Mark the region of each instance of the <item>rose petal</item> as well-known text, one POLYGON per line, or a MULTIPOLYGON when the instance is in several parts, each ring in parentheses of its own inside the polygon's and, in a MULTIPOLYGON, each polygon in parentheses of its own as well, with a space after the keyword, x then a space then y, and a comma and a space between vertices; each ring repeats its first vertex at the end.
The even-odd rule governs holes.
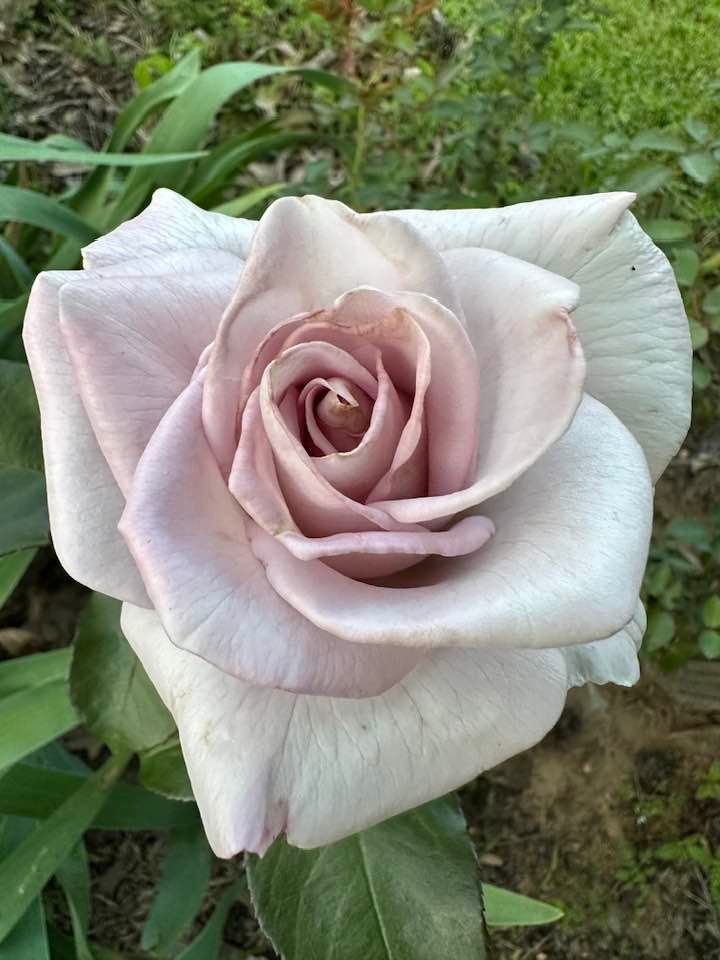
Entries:
POLYGON ((107 277, 159 277, 184 276, 188 274, 198 275, 199 257, 202 257, 202 267, 215 273, 223 272, 231 276, 235 287, 239 279, 245 262, 231 252, 220 250, 214 251, 176 250, 140 258, 120 261, 96 267, 91 270, 87 268, 82 272, 96 279, 107 277))
POLYGON ((306 561, 354 554, 383 556, 388 554, 425 556, 436 555, 447 557, 457 557, 475 551, 485 544, 494 533, 494 525, 486 517, 472 516, 462 519, 448 530, 435 532, 429 531, 375 531, 356 533, 342 533, 320 538, 310 538, 291 531, 280 533, 277 538, 296 558, 306 561))
MULTIPOLYGON (((259 526, 274 537, 289 531, 300 534, 297 512, 291 512, 279 483, 275 459, 261 415, 258 388, 249 400, 244 412, 241 439, 229 478, 229 487, 236 499, 259 526)), ((294 507, 304 507, 315 523, 322 523, 323 509, 330 511, 344 530, 412 530, 423 533, 423 528, 398 525, 382 512, 350 499, 329 484, 313 467, 313 461, 290 431, 286 431, 279 447, 295 467, 297 484, 290 491, 297 499, 294 507)), ((333 566, 348 576, 373 578, 403 569, 417 562, 417 555, 390 554, 381 559, 364 554, 359 556, 335 557, 332 561, 333 566)))
POLYGON ((218 251, 225 251, 245 260, 257 222, 205 211, 173 191, 162 188, 154 192, 151 202, 143 212, 87 246, 83 250, 84 266, 91 268, 105 267, 128 260, 166 255, 176 251, 195 251, 195 270, 203 266, 204 257, 218 251))
POLYGON ((483 550, 462 559, 429 561, 412 572, 426 584, 403 588, 404 577, 386 587, 352 581, 317 561, 301 562, 271 539, 251 539, 253 549, 263 562, 270 583, 292 606, 319 627, 351 641, 431 646, 544 647, 583 643, 618 632, 633 616, 644 570, 651 527, 652 491, 644 457, 636 441, 615 417, 595 399, 586 396, 568 432, 504 493, 483 503, 483 513, 495 523, 496 534, 483 550))
POLYGON ((196 380, 185 389, 166 414, 140 460, 120 526, 141 572, 153 604, 172 643, 251 683, 310 693, 356 697, 373 696, 399 681, 423 654, 392 648, 381 651, 346 643, 316 629, 279 598, 266 581, 262 568, 247 545, 242 511, 228 491, 206 441, 201 422, 202 386, 196 380))
POLYGON ((273 327, 294 315, 327 307, 345 291, 367 284, 389 290, 414 290, 434 296, 461 318, 462 312, 440 256, 421 241, 415 231, 394 217, 359 215, 339 203, 314 197, 298 198, 281 198, 269 206, 257 229, 240 286, 220 328, 208 375, 203 416, 210 443, 224 469, 228 470, 234 454, 236 438, 229 437, 226 423, 234 421, 244 389, 239 377, 251 361, 258 345, 273 327))
POLYGON ((633 686, 640 679, 640 668, 637 654, 646 628, 646 616, 642 603, 638 602, 633 619, 618 633, 608 638, 576 646, 562 647, 567 667, 569 686, 581 686, 589 682, 601 685, 610 682, 620 685, 633 686))
MULTIPOLYGON (((238 456, 246 463, 241 451, 245 445, 260 442, 253 434, 251 406, 258 402, 265 434, 271 447, 280 485, 289 513, 297 527, 309 536, 323 536, 340 531, 398 528, 382 511, 351 499, 332 486, 316 468, 315 461, 288 429, 276 403, 291 384, 331 375, 346 376, 373 398, 377 396, 378 386, 374 377, 348 353, 329 343, 312 342, 289 348, 267 368, 261 385, 248 403, 238 450, 238 456)), ((264 525, 257 515, 254 505, 254 484, 247 490, 245 477, 236 457, 229 483, 230 488, 248 513, 264 525)))
POLYGON ((690 422, 691 354, 688 324, 670 262, 641 229, 627 208, 635 196, 625 192, 545 200, 492 210, 422 211, 400 211, 396 213, 437 249, 445 251, 469 246, 495 249, 533 263, 574 280, 581 288, 581 303, 573 317, 588 363, 586 390, 612 409, 642 444, 654 479, 658 478, 683 441, 690 422))
MULTIPOLYGON (((316 422, 312 399, 318 394, 315 389, 308 389, 305 400, 307 426, 311 439, 325 455, 313 458, 314 467, 334 488, 346 496, 359 501, 364 501, 371 490, 391 466, 407 417, 407 411, 378 356, 377 378, 378 392, 368 428, 361 440, 354 448, 346 452, 338 452, 329 441, 316 422)), ((320 385, 328 381, 317 381, 320 385)))
POLYGON ((155 614, 124 606, 123 629, 177 723, 188 770, 210 844, 218 856, 229 857, 244 849, 263 853, 277 834, 285 829, 290 843, 303 847, 323 846, 448 792, 509 757, 533 745, 556 723, 567 692, 564 663, 559 651, 495 651, 437 650, 423 660, 408 678, 379 697, 362 701, 299 696, 251 687, 186 654, 168 641, 155 614))
POLYGON ((61 563, 70 576, 92 589, 142 606, 150 604, 138 572, 116 527, 124 506, 124 499, 100 449, 84 408, 59 324, 59 293, 65 283, 81 283, 88 276, 79 270, 40 273, 33 286, 25 318, 23 338, 40 408, 49 515, 54 547, 61 563))
MULTIPOLYGON (((468 331, 478 359, 479 398, 469 402, 479 421, 478 459, 473 483, 451 495, 388 502, 383 497, 380 504, 390 515, 403 522, 420 522, 451 515, 480 503, 505 489, 556 441, 570 424, 581 398, 586 365, 568 314, 577 303, 577 287, 568 280, 524 262, 493 251, 464 249, 447 253, 449 268, 460 294, 467 300, 468 331)), ((461 445, 466 433, 448 422, 444 429, 461 445)), ((442 406, 442 392, 437 402, 442 406)))
MULTIPOLYGON (((102 450, 121 489, 127 494, 137 462, 166 410, 191 379, 201 353, 213 339, 225 306, 231 297, 235 276, 223 270, 216 272, 188 273, 182 275, 135 277, 131 282, 121 277, 108 277, 98 280, 84 275, 82 282, 65 284, 60 297, 61 328, 70 354, 85 407, 102 450)), ((212 269, 213 257, 208 257, 208 269, 212 269)))

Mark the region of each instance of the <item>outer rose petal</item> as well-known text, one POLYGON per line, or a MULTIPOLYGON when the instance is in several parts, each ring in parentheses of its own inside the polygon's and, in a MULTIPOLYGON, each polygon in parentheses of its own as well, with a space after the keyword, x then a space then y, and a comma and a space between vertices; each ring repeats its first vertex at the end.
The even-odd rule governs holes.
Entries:
POLYGON ((536 743, 555 724, 564 703, 567 687, 563 655, 558 651, 495 651, 435 650, 403 681, 380 696, 360 701, 295 695, 248 686, 179 649, 169 642, 155 614, 126 605, 123 610, 123 630, 177 723, 187 766, 210 844, 217 855, 227 858, 244 849, 263 853, 278 833, 286 830, 290 844, 308 848, 325 845, 454 789, 488 768, 536 743))
POLYGON ((414 230, 394 217, 358 215, 340 203, 315 197, 283 198, 271 204, 257 228, 241 283, 222 323, 209 369, 202 417, 212 447, 225 470, 229 469, 236 441, 227 431, 227 424, 234 422, 243 388, 237 374, 248 366, 259 344, 273 327, 294 315, 327 307, 344 292, 366 284, 386 290, 412 290, 432 295, 461 318, 462 311, 441 258, 433 249, 422 242, 414 230))
POLYGON ((320 631, 300 616, 271 589, 245 538, 243 513, 226 486, 205 438, 201 423, 202 385, 196 380, 187 387, 162 420, 138 465, 120 528, 130 546, 153 603, 173 643, 209 661, 252 683, 311 693, 355 697, 372 696, 401 679, 423 654, 391 647, 381 650, 347 643, 320 631))
POLYGON ((202 267, 205 254, 218 251, 227 251, 244 260, 256 227, 256 222, 205 211, 171 190, 162 188, 156 190, 148 207, 137 216, 84 248, 83 257, 86 268, 104 267, 135 259, 167 255, 173 252, 196 251, 196 267, 202 267))
POLYGON ((53 543, 62 565, 73 578, 93 589, 141 605, 150 605, 141 578, 116 527, 124 506, 124 499, 100 449, 84 408, 59 325, 59 291, 67 281, 82 282, 84 274, 78 271, 41 273, 34 283, 26 315, 23 337, 40 407, 49 512, 53 543))
MULTIPOLYGON (((214 338, 221 316, 231 297, 238 270, 187 274, 127 278, 114 276, 95 280, 91 274, 79 274, 82 282, 65 284, 60 295, 61 324, 86 409, 104 454, 121 489, 127 494, 138 460, 163 415, 190 380, 203 350, 214 338)), ((208 272, 214 268, 214 254, 207 258, 208 272)))
POLYGON ((420 645, 427 647, 548 647, 583 643, 618 632, 634 614, 644 569, 651 529, 652 493, 646 461, 636 441, 615 417, 597 401, 586 396, 568 432, 504 493, 483 503, 481 512, 495 523, 496 534, 481 551, 460 559, 432 561, 392 580, 388 587, 352 581, 317 561, 301 562, 270 538, 250 538, 276 591, 320 628, 354 642, 420 645))
POLYGON ((684 440, 690 421, 691 351, 687 319, 670 263, 626 210, 635 195, 627 193, 610 193, 525 203, 499 209, 443 211, 396 211, 396 215, 411 225, 438 250, 447 251, 465 247, 487 247, 527 260, 575 281, 581 287, 581 303, 573 317, 588 363, 587 390, 611 409, 631 430, 643 447, 655 481, 684 440))
POLYGON ((611 637, 581 645, 561 648, 566 660, 569 686, 581 686, 587 683, 604 684, 610 682, 625 686, 633 686, 640 678, 640 669, 637 653, 640 648, 646 625, 646 617, 642 603, 638 602, 633 619, 620 631, 611 637))

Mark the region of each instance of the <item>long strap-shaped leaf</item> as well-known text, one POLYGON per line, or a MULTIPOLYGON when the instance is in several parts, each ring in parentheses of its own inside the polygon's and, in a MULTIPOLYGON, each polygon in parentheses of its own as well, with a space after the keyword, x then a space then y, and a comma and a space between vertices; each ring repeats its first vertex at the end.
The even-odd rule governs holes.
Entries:
MULTIPOLYGON (((50 955, 44 907, 41 896, 37 896, 8 936, 0 946, 0 959, 5 960, 50 960, 50 955)), ((0 863, 8 856, 14 848, 24 841, 35 827, 34 821, 12 817, 0 818, 0 863)))
POLYGON ((129 759, 128 755, 117 755, 112 757, 77 791, 10 854, 0 865, 0 889, 3 895, 0 899, 0 943, 6 937, 47 882, 68 856, 81 835, 90 825, 106 800, 110 791, 120 776, 129 759))
MULTIPOLYGON (((242 89, 261 79, 281 74, 297 73, 314 82, 337 87, 347 86, 347 82, 322 71, 289 68, 252 62, 229 62, 215 65, 203 71, 170 106, 159 121, 146 147, 146 152, 163 153, 195 149, 201 145, 217 113, 227 100, 242 89)), ((161 166, 143 170, 134 170, 129 176, 122 194, 113 210, 109 227, 114 227, 135 214, 152 188, 157 185, 180 189, 189 171, 161 166)))
POLYGON ((211 855, 202 827, 198 821, 197 826, 173 831, 170 835, 162 874, 156 895, 142 933, 141 945, 143 949, 164 958, 177 957, 177 943, 198 912, 207 891, 211 865, 211 855))
POLYGON ((90 879, 86 853, 84 843, 80 840, 65 861, 59 867, 56 873, 56 878, 62 887, 65 894, 71 919, 75 946, 76 960, 94 960, 88 941, 88 929, 90 913, 90 879))
MULTIPOLYGON (((119 113, 113 125, 111 135, 104 149, 109 153, 123 151, 144 122, 154 111, 181 94, 198 74, 200 69, 200 51, 194 48, 172 70, 136 95, 129 102, 119 113)), ((113 168, 101 167, 93 171, 73 198, 71 206, 93 224, 100 222, 110 186, 113 168)), ((55 257, 54 269, 74 268, 79 252, 68 240, 55 257)))
MULTIPOLYGON (((63 648, 58 650, 14 658, 0 663, 0 698, 24 689, 53 681, 66 680, 69 674, 72 648, 63 648)), ((4 559, 11 559, 19 555, 13 554, 4 559)))
POLYGON ((0 769, 6 768, 30 753, 76 726, 79 720, 71 702, 67 680, 61 679, 23 689, 0 700, 0 769))
POLYGON ((33 547, 0 557, 0 609, 11 595, 37 552, 33 547))
POLYGON ((130 100, 117 116, 107 146, 109 152, 123 150, 140 127, 151 113, 165 103, 178 97, 198 75, 200 71, 201 54, 199 49, 195 48, 184 57, 166 74, 147 87, 130 100))
POLYGON ((78 240, 82 243, 88 243, 97 237, 97 233, 92 227, 66 206, 40 193, 22 188, 0 184, 0 221, 27 223, 78 240))
MULTIPOLYGON (((49 818, 86 783, 88 776, 84 773, 51 769, 28 762, 19 762, 0 777, 0 813, 43 819, 49 818)), ((99 829, 135 831, 148 829, 159 830, 197 826, 200 818, 195 803, 170 800, 126 783, 119 783, 111 793, 92 824, 99 829)))
POLYGON ((52 162, 86 166, 109 166, 136 167, 158 165, 164 163, 175 163, 192 160, 207 156, 207 151, 197 151, 158 155, 142 153, 95 152, 89 149, 69 149, 53 146, 23 138, 0 134, 0 162, 11 162, 28 161, 41 163, 52 162))

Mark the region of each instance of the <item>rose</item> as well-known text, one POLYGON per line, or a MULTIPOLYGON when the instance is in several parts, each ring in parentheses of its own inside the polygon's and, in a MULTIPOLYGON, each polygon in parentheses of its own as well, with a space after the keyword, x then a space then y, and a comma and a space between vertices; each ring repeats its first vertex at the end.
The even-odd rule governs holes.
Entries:
POLYGON ((144 213, 86 248, 84 271, 41 274, 32 291, 24 337, 41 408, 51 526, 59 559, 75 579, 124 601, 122 628, 178 724, 184 754, 211 845, 219 855, 265 848, 281 830, 300 847, 324 844, 448 791, 540 739, 559 716, 568 687, 588 681, 633 684, 645 618, 638 597, 651 527, 651 486, 679 446, 689 423, 690 353, 687 323, 670 266, 627 211, 631 194, 584 196, 485 210, 357 215, 339 203, 312 198, 278 200, 257 224, 205 212, 163 189, 144 213))

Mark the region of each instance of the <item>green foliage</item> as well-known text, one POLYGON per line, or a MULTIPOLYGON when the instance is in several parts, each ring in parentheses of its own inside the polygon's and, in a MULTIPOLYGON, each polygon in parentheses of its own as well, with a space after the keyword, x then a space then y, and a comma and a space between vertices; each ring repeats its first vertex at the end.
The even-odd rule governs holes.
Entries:
POLYGON ((139 780, 148 789, 177 800, 193 800, 192 789, 184 762, 178 736, 174 734, 165 741, 143 751, 140 756, 139 780))
MULTIPOLYGON (((27 761, 17 763, 0 776, 0 814, 31 817, 42 819, 49 817, 82 786, 88 775, 87 771, 48 768, 38 763, 36 754, 27 761)), ((168 800, 133 786, 121 782, 111 791, 105 804, 93 821, 93 826, 99 829, 131 831, 142 830, 165 830, 197 826, 198 812, 194 804, 186 804, 168 800)))
POLYGON ((0 889, 4 890, 0 905, 0 943, 4 939, 41 891, 44 885, 65 861, 85 829, 90 825, 104 803, 109 792, 122 772, 127 761, 127 756, 111 757, 103 767, 91 777, 62 805, 7 855, 0 865, 0 889))
MULTIPOLYGON (((6 938, 1 942, 2 960, 50 960, 50 953, 44 907, 41 899, 36 897, 6 938)), ((15 817, 0 817, 0 860, 4 860, 32 832, 34 825, 31 820, 15 817)))
POLYGON ((52 680, 30 685, 0 699, 0 770, 12 764, 78 725, 78 718, 70 699, 66 679, 52 680))
POLYGON ((681 123, 691 105, 695 117, 704 120, 717 120, 717 91, 712 89, 709 65, 717 56, 716 40, 720 27, 720 6, 715 2, 698 3, 693 0, 601 0, 579 0, 572 8, 573 16, 585 18, 593 26, 592 30, 557 32, 548 59, 548 68, 538 85, 536 110, 549 119, 561 124, 570 116, 591 124, 600 123, 605 130, 625 129, 636 130, 681 123))
POLYGON ((677 666, 698 653, 710 659, 720 656, 720 636, 716 628, 720 625, 720 581, 717 576, 720 565, 720 510, 716 509, 707 520, 677 518, 658 531, 652 545, 644 585, 644 597, 648 611, 648 628, 644 645, 645 651, 655 657, 666 669, 677 666))
POLYGON ((175 958, 179 939, 197 913, 205 896, 210 876, 210 853, 201 824, 193 827, 174 831, 169 835, 167 851, 157 894, 143 929, 141 944, 143 949, 162 957, 175 958))
POLYGON ((93 594, 80 620, 75 638, 70 683, 72 697, 86 726, 114 751, 142 752, 163 742, 175 731, 174 721, 155 691, 142 666, 122 634, 119 622, 121 602, 99 594, 93 594))
POLYGON ((483 884, 482 888, 486 922, 491 927, 533 926, 556 922, 563 917, 563 912, 556 907, 512 892, 489 884, 483 884))
POLYGON ((431 960, 443 955, 464 958, 484 956, 481 902, 474 855, 457 801, 446 797, 320 850, 298 850, 279 838, 262 859, 251 857, 247 866, 250 889, 260 923, 280 953, 289 960, 302 960, 309 955, 319 960, 341 955, 346 960, 431 960))
MULTIPOLYGON (((363 960, 418 960, 448 956, 478 960, 485 955, 479 881, 474 850, 466 832, 464 818, 455 795, 435 801, 324 848, 306 851, 289 846, 281 836, 262 858, 249 857, 247 867, 250 892, 262 928, 286 960, 335 957, 363 960)), ((559 909, 490 885, 483 886, 484 916, 487 926, 519 926, 552 923, 563 916, 559 909)))

